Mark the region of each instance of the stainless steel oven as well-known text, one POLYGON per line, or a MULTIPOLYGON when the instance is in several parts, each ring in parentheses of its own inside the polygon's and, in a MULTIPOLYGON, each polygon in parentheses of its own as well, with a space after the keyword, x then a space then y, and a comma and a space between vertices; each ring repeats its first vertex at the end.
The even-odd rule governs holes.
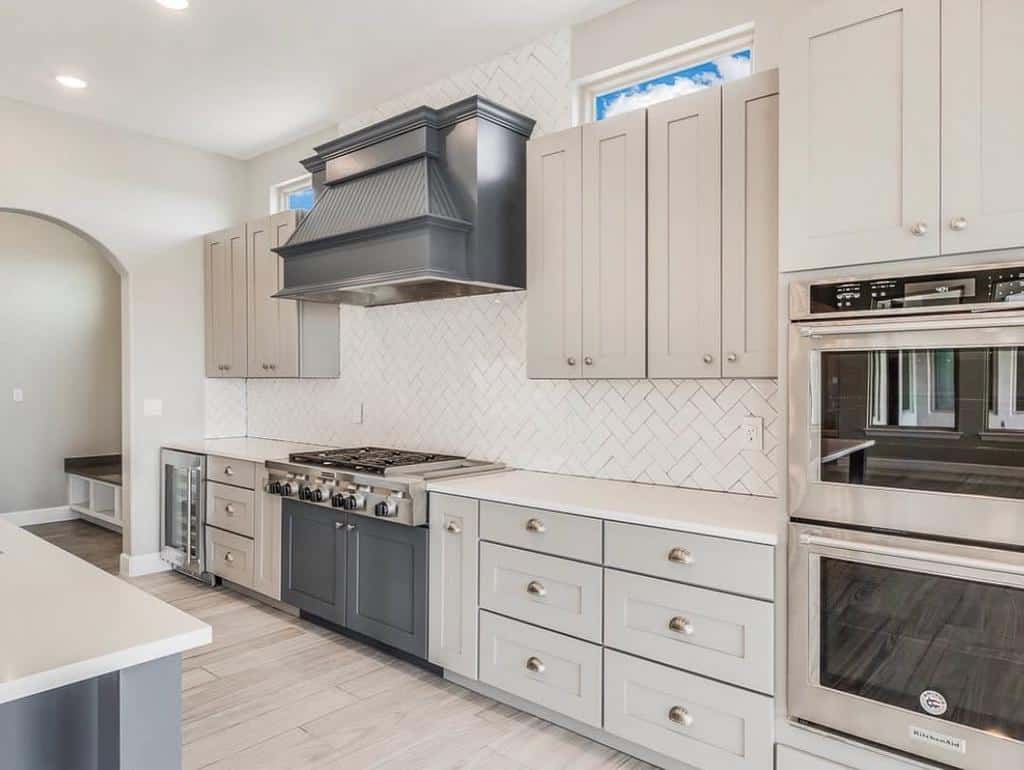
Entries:
POLYGON ((792 284, 790 293, 789 380, 790 573, 789 578, 789 712, 792 717, 956 767, 974 770, 1024 766, 1024 264, 984 266, 938 273, 792 284))

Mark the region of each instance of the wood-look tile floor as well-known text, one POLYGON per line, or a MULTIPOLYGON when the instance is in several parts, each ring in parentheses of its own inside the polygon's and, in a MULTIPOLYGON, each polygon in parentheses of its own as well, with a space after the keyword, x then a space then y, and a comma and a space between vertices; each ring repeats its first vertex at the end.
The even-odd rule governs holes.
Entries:
MULTIPOLYGON (((130 580, 133 584, 212 625, 214 643, 186 654, 183 663, 183 770, 443 770, 449 768, 499 770, 646 770, 650 765, 544 721, 467 690, 405 662, 223 588, 213 589, 176 573, 163 573, 130 580)), ((116 575, 121 547, 120 536, 82 520, 28 527, 30 531, 116 575)))

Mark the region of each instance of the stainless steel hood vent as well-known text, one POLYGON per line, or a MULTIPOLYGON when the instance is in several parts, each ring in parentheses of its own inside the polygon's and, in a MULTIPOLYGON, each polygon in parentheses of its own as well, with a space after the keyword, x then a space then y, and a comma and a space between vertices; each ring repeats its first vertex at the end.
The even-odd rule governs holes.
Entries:
POLYGON ((275 297, 372 306, 525 288, 525 144, 535 122, 477 96, 440 109, 421 107, 316 148, 317 155, 302 162, 313 175, 316 203, 286 244, 276 250, 284 259, 284 287, 275 297))

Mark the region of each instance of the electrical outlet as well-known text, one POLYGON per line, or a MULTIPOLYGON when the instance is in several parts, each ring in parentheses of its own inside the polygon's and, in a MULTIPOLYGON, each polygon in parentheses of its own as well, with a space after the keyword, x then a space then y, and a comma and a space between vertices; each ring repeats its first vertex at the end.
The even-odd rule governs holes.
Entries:
POLYGON ((748 416, 742 419, 741 428, 745 448, 757 451, 763 450, 763 418, 756 416, 748 416))
POLYGON ((24 400, 24 391, 20 388, 14 388, 12 393, 13 397, 13 401, 16 403, 22 403, 24 400))

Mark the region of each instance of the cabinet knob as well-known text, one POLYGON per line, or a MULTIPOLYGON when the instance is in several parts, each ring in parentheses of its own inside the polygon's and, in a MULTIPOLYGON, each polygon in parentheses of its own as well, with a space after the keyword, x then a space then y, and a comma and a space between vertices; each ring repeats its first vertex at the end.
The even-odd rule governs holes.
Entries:
POLYGON ((525 527, 527 531, 537 533, 543 533, 546 531, 546 527, 542 521, 535 518, 531 518, 526 523, 525 527))
POLYGON ((713 355, 709 353, 703 355, 702 359, 705 364, 709 364, 713 363, 714 359, 713 355))
POLYGON ((269 370, 269 366, 267 363, 263 363, 262 365, 262 369, 265 371, 267 371, 269 370))
POLYGON ((269 369, 272 371, 276 371, 276 367, 277 368, 276 364, 269 364, 269 369))
POLYGON ((342 522, 336 521, 335 524, 336 529, 338 530, 342 529, 345 525, 342 522))
POLYGON ((687 549, 680 547, 674 547, 669 552, 667 557, 670 562, 688 565, 693 563, 693 556, 687 549))
POLYGON ((532 656, 526 660, 526 669, 534 673, 543 673, 545 669, 545 664, 539 658, 532 656))
POLYGON ((694 629, 692 623, 687 618, 680 616, 675 616, 669 622, 669 627, 672 631, 686 635, 691 635, 694 629))
POLYGON ((594 362, 592 357, 588 356, 587 355, 584 359, 584 364, 588 366, 592 366, 594 362))
POLYGON ((532 595, 542 597, 546 595, 546 588, 538 581, 530 581, 527 586, 526 591, 532 595))
POLYGON ((234 554, 229 551, 225 553, 225 561, 229 563, 233 563, 235 560, 234 554))
POLYGON ((229 465, 224 468, 224 471, 225 475, 230 476, 234 475, 234 471, 232 466, 229 465))
POLYGON ((233 515, 235 511, 235 508, 233 504, 230 503, 225 505, 225 512, 230 515, 233 515))
POLYGON ((957 217, 952 219, 950 223, 950 229, 954 231, 962 231, 966 229, 968 225, 968 220, 964 217, 957 217))
POLYGON ((567 364, 570 366, 574 366, 576 365, 576 361, 575 357, 568 357, 567 360, 567 364))
POLYGON ((446 525, 446 530, 450 533, 455 534, 459 534, 461 531, 461 527, 454 521, 449 521, 446 525))
POLYGON ((910 227, 910 231, 912 235, 920 237, 926 235, 928 232, 928 227, 927 223, 923 222, 916 222, 910 227))
POLYGON ((686 709, 681 706, 673 706, 668 713, 669 721, 689 727, 693 724, 693 718, 686 709))
POLYGON ((357 528, 356 524, 350 523, 349 523, 345 525, 347 530, 350 531, 354 530, 357 528))
POLYGON ((729 353, 727 356, 727 361, 730 363, 735 363, 738 359, 738 355, 735 353, 729 353))

